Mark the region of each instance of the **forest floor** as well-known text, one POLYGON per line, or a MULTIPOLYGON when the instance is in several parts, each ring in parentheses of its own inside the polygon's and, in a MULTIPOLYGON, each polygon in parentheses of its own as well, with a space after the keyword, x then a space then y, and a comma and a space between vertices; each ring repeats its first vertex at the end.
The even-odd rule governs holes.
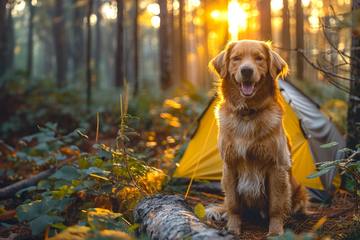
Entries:
MULTIPOLYGON (((304 217, 291 217, 286 223, 285 228, 292 230, 295 234, 300 234, 305 232, 310 233, 316 232, 318 237, 322 239, 360 239, 360 215, 356 211, 354 204, 355 200, 347 191, 339 190, 335 195, 330 205, 326 205, 317 203, 311 203, 309 210, 309 215, 304 217)), ((266 239, 268 223, 260 218, 250 219, 245 217, 243 225, 242 234, 239 239, 266 239)), ((193 192, 192 196, 188 196, 188 203, 192 206, 194 206, 200 202, 205 206, 212 204, 219 204, 223 202, 223 196, 206 193, 202 193, 194 194, 193 192)), ((208 223, 212 226, 219 229, 223 229, 225 226, 208 223)))

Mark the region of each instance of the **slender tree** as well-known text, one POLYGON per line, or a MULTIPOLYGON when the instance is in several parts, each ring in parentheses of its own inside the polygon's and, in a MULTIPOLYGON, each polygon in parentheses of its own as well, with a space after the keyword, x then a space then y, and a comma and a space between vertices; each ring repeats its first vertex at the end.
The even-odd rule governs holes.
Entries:
POLYGON ((304 70, 304 62, 303 57, 300 51, 304 50, 304 15, 302 5, 302 1, 300 0, 296 0, 295 6, 296 18, 296 47, 297 51, 296 60, 296 77, 300 80, 304 79, 303 78, 304 70))
POLYGON ((134 60, 133 64, 134 70, 134 93, 135 97, 138 93, 139 87, 139 54, 138 27, 139 4, 138 0, 134 0, 134 7, 133 26, 134 27, 133 34, 134 52, 134 56, 133 60, 134 60))
POLYGON ((15 39, 15 35, 14 22, 13 17, 11 12, 13 7, 13 4, 10 4, 8 9, 7 18, 7 42, 7 58, 6 65, 8 70, 12 70, 14 67, 14 59, 15 39))
POLYGON ((290 20, 289 5, 289 1, 287 0, 283 0, 283 5, 282 14, 283 22, 281 34, 282 44, 282 48, 284 48, 283 54, 282 54, 288 64, 290 65, 290 54, 289 50, 291 47, 290 28, 290 20))
POLYGON ((170 71, 171 64, 171 60, 169 42, 169 32, 168 26, 169 28, 168 13, 168 8, 167 1, 163 0, 159 0, 158 3, 160 7, 160 19, 159 40, 159 44, 160 76, 160 80, 161 88, 164 90, 168 89, 171 86, 172 82, 170 71))
POLYGON ((260 39, 263 40, 272 40, 271 23, 271 1, 267 0, 258 0, 257 5, 258 5, 260 21, 260 39))
POLYGON ((6 22, 7 24, 6 17, 6 6, 7 2, 6 0, 2 0, 1 2, 0 0, 0 77, 2 77, 5 73, 7 69, 6 61, 7 49, 7 34, 6 27, 7 29, 6 22))
POLYGON ((86 24, 87 26, 87 33, 86 52, 86 84, 87 88, 86 92, 87 100, 87 109, 89 110, 91 105, 92 91, 92 83, 91 58, 91 52, 92 46, 91 48, 92 43, 91 18, 93 6, 93 0, 88 0, 87 22, 86 24))
POLYGON ((178 35, 179 43, 179 49, 180 55, 179 53, 180 58, 180 62, 179 60, 180 66, 180 79, 181 81, 185 81, 187 76, 186 65, 187 61, 186 60, 186 47, 184 33, 184 29, 185 23, 184 25, 185 19, 185 0, 179 0, 179 37, 178 35))
POLYGON ((124 44, 123 40, 123 36, 124 28, 123 30, 124 6, 124 0, 117 0, 117 46, 115 60, 115 86, 119 87, 123 86, 124 76, 124 72, 123 53, 124 44))
POLYGON ((95 71, 96 77, 96 86, 99 87, 100 87, 100 76, 101 72, 102 52, 102 48, 101 50, 102 42, 102 33, 101 29, 102 19, 102 15, 100 11, 101 7, 101 1, 99 0, 97 0, 96 8, 95 15, 96 13, 97 19, 95 33, 95 39, 96 37, 95 44, 95 49, 94 58, 96 62, 96 67, 95 71))
MULTIPOLYGON (((360 60, 359 62, 360 56, 360 35, 354 31, 352 37, 351 60, 352 58, 351 67, 351 78, 355 80, 350 82, 350 92, 348 110, 348 126, 347 133, 348 131, 347 139, 347 143, 348 147, 354 148, 358 144, 360 143, 360 60)), ((352 12, 360 10, 360 0, 353 0, 352 5, 352 12)), ((353 17, 353 23, 356 24, 358 20, 353 17)))
POLYGON ((66 86, 67 66, 67 39, 65 25, 63 0, 55 0, 54 10, 53 19, 52 17, 53 31, 54 44, 56 59, 56 81, 59 88, 66 86))
POLYGON ((30 80, 32 76, 33 62, 33 35, 34 23, 33 19, 34 19, 35 8, 32 4, 32 0, 28 0, 29 13, 28 30, 28 40, 27 45, 28 43, 27 50, 28 48, 27 63, 27 75, 30 80))
POLYGON ((84 71, 85 61, 85 52, 84 48, 85 44, 84 35, 83 20, 85 16, 86 5, 86 1, 82 0, 73 0, 73 9, 72 32, 72 37, 73 35, 72 44, 72 58, 74 70, 74 76, 75 80, 79 80, 84 79, 84 74, 83 76, 84 71))

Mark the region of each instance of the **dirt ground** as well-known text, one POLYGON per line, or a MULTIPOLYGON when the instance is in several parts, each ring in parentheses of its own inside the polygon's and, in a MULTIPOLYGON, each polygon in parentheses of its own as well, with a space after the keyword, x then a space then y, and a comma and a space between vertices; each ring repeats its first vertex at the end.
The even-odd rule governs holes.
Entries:
MULTIPOLYGON (((349 193, 340 190, 340 191, 336 193, 330 205, 311 203, 309 210, 309 215, 304 217, 292 217, 287 220, 285 228, 289 229, 298 234, 306 232, 311 233, 317 232, 319 239, 360 239, 360 215, 355 209, 355 200, 349 193)), ((267 229, 267 222, 258 218, 256 219, 244 219, 242 234, 239 239, 247 240, 252 239, 256 240, 261 239, 266 239, 267 229)), ((205 193, 197 193, 187 197, 189 204, 193 206, 200 202, 205 206, 212 204, 218 204, 222 202, 223 198, 222 196, 205 193)), ((214 225, 213 226, 221 230, 224 226, 214 225)))

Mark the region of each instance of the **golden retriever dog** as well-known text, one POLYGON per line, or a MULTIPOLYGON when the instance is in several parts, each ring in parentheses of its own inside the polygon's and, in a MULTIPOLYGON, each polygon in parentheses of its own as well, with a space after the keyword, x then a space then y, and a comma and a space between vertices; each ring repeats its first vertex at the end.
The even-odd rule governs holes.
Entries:
POLYGON ((224 213, 227 215, 227 230, 240 235, 243 212, 249 209, 258 211, 263 216, 269 218, 269 230, 268 235, 282 235, 285 218, 292 213, 297 212, 306 213, 307 195, 303 186, 297 184, 291 173, 291 167, 290 142, 282 125, 283 113, 283 108, 279 100, 280 92, 277 81, 279 76, 283 77, 287 74, 288 68, 287 64, 277 53, 273 51, 268 43, 254 40, 242 40, 231 43, 217 56, 210 63, 210 67, 219 76, 218 94, 220 98, 216 111, 216 116, 219 128, 218 145, 224 163, 223 168, 222 185, 225 195, 224 205, 207 208, 207 217, 214 220, 219 220, 224 213))

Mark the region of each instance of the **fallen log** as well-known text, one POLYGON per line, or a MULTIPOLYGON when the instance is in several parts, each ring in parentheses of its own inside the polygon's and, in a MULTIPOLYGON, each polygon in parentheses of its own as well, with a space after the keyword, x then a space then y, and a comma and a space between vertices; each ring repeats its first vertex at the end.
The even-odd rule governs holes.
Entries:
POLYGON ((235 239, 235 237, 227 232, 215 229, 208 226, 197 218, 182 197, 174 195, 156 195, 151 197, 147 197, 138 204, 134 211, 134 221, 140 225, 139 231, 147 234, 152 239, 157 239, 161 240, 170 239, 195 239, 199 240, 206 239, 235 239))
POLYGON ((77 157, 73 156, 63 161, 55 167, 48 169, 37 174, 31 177, 17 182, 5 187, 0 189, 0 200, 6 199, 11 197, 15 195, 19 190, 32 186, 36 185, 39 181, 48 177, 55 173, 58 168, 70 163, 77 159, 77 157))

